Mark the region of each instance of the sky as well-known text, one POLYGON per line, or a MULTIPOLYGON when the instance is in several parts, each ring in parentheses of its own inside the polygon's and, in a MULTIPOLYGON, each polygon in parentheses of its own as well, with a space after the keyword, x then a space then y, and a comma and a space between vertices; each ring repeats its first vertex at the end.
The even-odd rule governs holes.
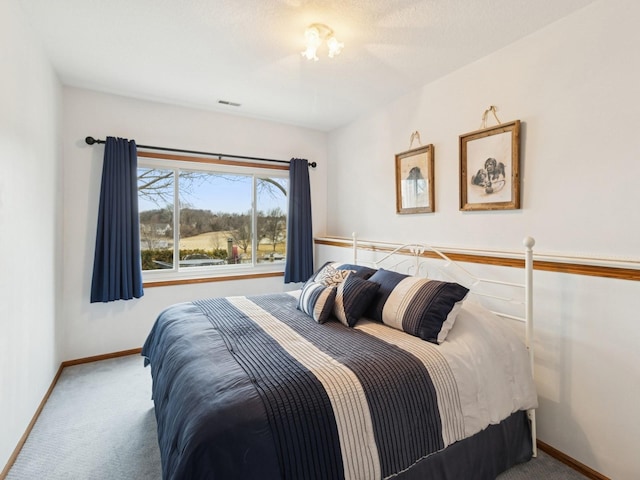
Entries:
MULTIPOLYGON (((210 210, 214 212, 243 213, 248 211, 251 207, 251 188, 252 180, 250 176, 230 175, 232 174, 221 175, 211 174, 204 177, 198 177, 188 184, 182 183, 183 191, 181 200, 193 208, 198 209, 210 210)), ((287 209, 287 200, 277 188, 273 187, 267 191, 258 191, 257 200, 257 210, 267 211, 279 206, 285 213, 287 209), (268 191, 273 192, 271 196, 268 191)), ((160 200, 160 205, 144 198, 139 198, 139 211, 159 209, 165 206, 164 202, 160 200)), ((278 183, 285 185, 289 182, 287 178, 277 178, 278 183)))

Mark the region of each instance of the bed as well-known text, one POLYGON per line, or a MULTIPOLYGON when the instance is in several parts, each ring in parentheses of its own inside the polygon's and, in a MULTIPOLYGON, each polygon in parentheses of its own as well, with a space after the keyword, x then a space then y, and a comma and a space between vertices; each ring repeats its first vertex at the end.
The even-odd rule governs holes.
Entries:
MULTIPOLYGON (((453 263, 443 254, 423 245, 403 246, 370 266, 357 261, 355 238, 353 263, 326 262, 298 292, 202 299, 171 306, 159 315, 141 352, 150 368, 164 479, 462 479, 492 479, 515 464, 529 460, 535 451, 535 409, 537 401, 533 380, 531 351, 498 313, 482 306, 472 298, 479 283, 493 282, 468 274, 470 284, 430 279, 381 267, 389 258, 413 256, 417 274, 426 248, 437 253, 447 265, 453 263)), ((511 285, 524 288, 523 308, 528 343, 531 333, 531 241, 527 242, 525 282, 511 285)))

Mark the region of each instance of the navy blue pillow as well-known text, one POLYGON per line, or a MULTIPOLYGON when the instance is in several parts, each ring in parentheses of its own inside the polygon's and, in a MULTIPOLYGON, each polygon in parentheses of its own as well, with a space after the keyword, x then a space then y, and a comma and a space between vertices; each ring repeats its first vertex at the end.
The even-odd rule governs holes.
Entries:
POLYGON ((361 317, 379 288, 379 284, 361 278, 352 273, 338 286, 333 310, 333 314, 337 317, 340 322, 349 327, 353 327, 361 317))

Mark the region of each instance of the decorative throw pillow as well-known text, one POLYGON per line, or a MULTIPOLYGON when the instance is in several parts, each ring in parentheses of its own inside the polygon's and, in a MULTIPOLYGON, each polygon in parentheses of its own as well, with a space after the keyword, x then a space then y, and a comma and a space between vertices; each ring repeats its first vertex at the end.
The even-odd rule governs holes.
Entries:
POLYGON ((330 265, 335 262, 328 261, 330 262, 326 262, 318 269, 311 275, 307 281, 308 282, 306 283, 315 281, 316 277, 323 271, 326 266, 330 265))
POLYGON ((352 264, 348 264, 339 262, 329 261, 324 264, 311 276, 309 280, 314 281, 318 280, 319 275, 324 275, 324 271, 327 267, 331 267, 336 270, 344 270, 351 271, 353 275, 366 279, 372 276, 377 270, 366 266, 352 264))
POLYGON ((336 295, 336 286, 327 287, 321 283, 309 281, 303 287, 298 301, 297 308, 311 317, 318 323, 324 323, 328 319, 332 312, 336 295))
POLYGON ((333 312, 340 322, 349 327, 353 327, 360 318, 376 293, 380 285, 353 275, 349 275, 337 288, 333 312))
POLYGON ((373 268, 361 265, 340 263, 337 262, 333 264, 336 269, 343 270, 351 270, 353 275, 365 279, 369 279, 377 270, 373 268))
POLYGON ((342 283, 347 277, 351 272, 350 270, 340 270, 335 268, 332 263, 324 267, 315 277, 314 282, 323 284, 326 286, 336 286, 342 283))
POLYGON ((456 283, 446 282, 405 275, 381 269, 371 277, 370 281, 380 283, 378 293, 368 313, 374 319, 381 321, 387 325, 401 330, 430 342, 439 344, 443 342, 454 323, 459 310, 468 293, 468 289, 456 283))
POLYGON ((387 270, 380 268, 369 280, 379 284, 380 286, 373 300, 370 304, 366 312, 366 316, 371 319, 382 322, 382 312, 384 305, 394 288, 399 282, 408 277, 408 275, 398 273, 393 271, 387 270))

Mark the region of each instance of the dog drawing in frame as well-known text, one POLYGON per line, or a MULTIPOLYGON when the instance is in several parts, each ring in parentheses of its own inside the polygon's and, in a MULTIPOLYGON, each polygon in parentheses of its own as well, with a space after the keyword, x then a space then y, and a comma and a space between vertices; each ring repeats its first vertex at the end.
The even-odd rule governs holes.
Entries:
POLYGON ((495 158, 489 157, 484 161, 484 168, 479 169, 477 173, 472 176, 471 183, 480 187, 484 187, 485 193, 490 194, 498 191, 502 189, 506 182, 505 166, 503 162, 498 162, 495 158))

